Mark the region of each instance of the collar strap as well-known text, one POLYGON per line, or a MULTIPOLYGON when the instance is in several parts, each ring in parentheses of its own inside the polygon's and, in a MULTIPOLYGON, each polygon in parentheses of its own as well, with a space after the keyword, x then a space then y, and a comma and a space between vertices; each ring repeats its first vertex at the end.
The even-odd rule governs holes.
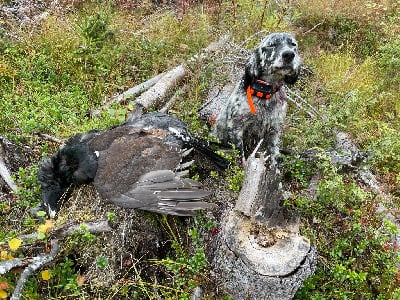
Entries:
POLYGON ((278 91, 282 85, 281 81, 276 84, 270 84, 260 79, 256 79, 248 86, 246 91, 248 103, 250 108, 251 113, 255 115, 256 111, 252 98, 252 94, 260 98, 270 99, 274 93, 275 94, 278 91))

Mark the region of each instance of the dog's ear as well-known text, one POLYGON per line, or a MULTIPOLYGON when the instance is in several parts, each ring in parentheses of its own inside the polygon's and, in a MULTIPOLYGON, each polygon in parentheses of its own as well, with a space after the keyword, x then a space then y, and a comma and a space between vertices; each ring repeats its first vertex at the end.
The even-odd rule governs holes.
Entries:
POLYGON ((243 83, 245 88, 250 85, 254 78, 260 76, 261 72, 259 68, 260 63, 260 55, 258 50, 257 49, 253 51, 251 55, 248 59, 245 66, 245 73, 243 77, 243 83))

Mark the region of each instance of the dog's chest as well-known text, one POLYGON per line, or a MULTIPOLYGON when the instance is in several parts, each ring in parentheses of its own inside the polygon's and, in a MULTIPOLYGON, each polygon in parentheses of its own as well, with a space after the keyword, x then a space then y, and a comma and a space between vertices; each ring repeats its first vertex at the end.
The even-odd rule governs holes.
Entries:
POLYGON ((248 102, 242 99, 247 99, 245 95, 237 98, 238 101, 235 103, 231 109, 232 114, 231 118, 235 123, 239 123, 243 126, 251 126, 259 128, 265 128, 275 124, 281 122, 282 119, 285 112, 286 106, 285 95, 283 91, 279 91, 279 92, 275 94, 269 99, 259 98, 255 96, 251 97, 253 102, 256 110, 255 114, 251 113, 248 102))

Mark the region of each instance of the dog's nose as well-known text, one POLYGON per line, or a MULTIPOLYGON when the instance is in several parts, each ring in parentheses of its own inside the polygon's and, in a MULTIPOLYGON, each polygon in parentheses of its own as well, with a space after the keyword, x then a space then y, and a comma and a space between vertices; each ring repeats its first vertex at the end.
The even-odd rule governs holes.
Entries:
POLYGON ((286 63, 288 63, 292 62, 295 56, 295 53, 293 51, 289 50, 285 51, 282 54, 283 61, 286 63))

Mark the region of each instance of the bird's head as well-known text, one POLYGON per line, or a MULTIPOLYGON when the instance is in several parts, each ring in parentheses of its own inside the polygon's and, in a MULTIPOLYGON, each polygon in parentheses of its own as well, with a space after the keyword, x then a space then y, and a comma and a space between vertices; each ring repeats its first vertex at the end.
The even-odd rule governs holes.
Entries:
POLYGON ((39 166, 38 177, 42 190, 42 205, 50 217, 54 217, 59 210, 63 198, 68 198, 68 191, 71 184, 78 185, 91 182, 93 180, 97 170, 97 164, 98 158, 95 152, 91 151, 88 145, 84 143, 76 143, 78 144, 66 145, 64 146, 51 156, 42 160, 39 166))

